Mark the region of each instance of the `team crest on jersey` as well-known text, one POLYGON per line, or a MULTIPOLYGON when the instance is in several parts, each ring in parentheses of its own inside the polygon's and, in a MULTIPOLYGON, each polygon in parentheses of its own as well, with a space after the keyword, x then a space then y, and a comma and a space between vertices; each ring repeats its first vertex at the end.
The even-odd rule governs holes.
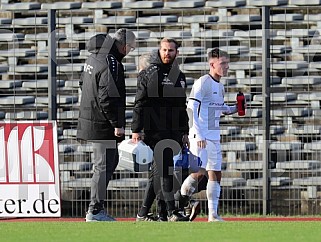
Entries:
POLYGON ((164 79, 163 77, 162 85, 173 85, 173 84, 168 77, 167 74, 164 74, 164 79))

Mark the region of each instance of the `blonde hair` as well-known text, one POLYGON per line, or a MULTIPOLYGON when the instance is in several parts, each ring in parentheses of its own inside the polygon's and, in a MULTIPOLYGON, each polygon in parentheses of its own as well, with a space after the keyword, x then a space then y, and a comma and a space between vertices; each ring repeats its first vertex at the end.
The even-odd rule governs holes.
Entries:
POLYGON ((175 49, 177 50, 180 46, 179 42, 173 38, 164 37, 160 42, 160 44, 164 42, 173 43, 175 44, 175 49))

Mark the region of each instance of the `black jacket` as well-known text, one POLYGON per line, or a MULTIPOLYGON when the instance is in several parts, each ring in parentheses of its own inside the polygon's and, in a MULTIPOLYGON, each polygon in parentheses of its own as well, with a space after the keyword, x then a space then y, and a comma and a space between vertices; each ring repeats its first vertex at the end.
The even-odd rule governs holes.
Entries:
POLYGON ((125 84, 124 69, 121 61, 124 56, 117 49, 112 38, 108 35, 104 35, 100 34, 93 37, 88 41, 87 46, 88 51, 92 53, 85 62, 84 70, 81 76, 80 85, 82 92, 82 96, 81 100, 77 131, 77 138, 87 140, 99 140, 112 139, 119 140, 114 135, 114 127, 125 127, 125 111, 126 99, 125 84))
POLYGON ((171 65, 162 64, 158 51, 153 59, 151 64, 147 69, 140 72, 138 76, 136 98, 133 113, 132 132, 136 133, 143 130, 145 134, 145 141, 148 145, 153 146, 160 140, 165 139, 173 139, 181 143, 182 134, 188 134, 188 117, 186 109, 186 79, 184 74, 180 71, 177 63, 175 62, 171 65))

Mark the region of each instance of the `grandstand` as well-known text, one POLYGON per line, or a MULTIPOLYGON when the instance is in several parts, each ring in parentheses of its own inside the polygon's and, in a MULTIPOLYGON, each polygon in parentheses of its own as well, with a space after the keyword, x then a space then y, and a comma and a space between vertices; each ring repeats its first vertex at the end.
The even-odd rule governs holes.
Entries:
MULTIPOLYGON (((92 149, 89 144, 79 143, 75 138, 79 103, 81 94, 78 84, 83 64, 89 54, 85 48, 86 41, 95 34, 107 32, 112 35, 120 27, 133 29, 138 39, 137 49, 125 58, 125 69, 127 89, 126 135, 129 139, 136 82, 138 56, 157 48, 159 40, 165 36, 174 37, 182 43, 179 59, 181 68, 187 76, 189 94, 194 80, 207 72, 206 54, 209 49, 218 46, 229 53, 231 59, 229 76, 222 80, 226 89, 225 101, 229 104, 235 103, 237 91, 244 92, 247 102, 247 114, 243 118, 236 115, 222 117, 222 147, 224 162, 223 168, 221 213, 240 214, 263 213, 263 143, 263 131, 264 95, 262 90, 264 83, 262 45, 262 7, 268 6, 270 21, 270 116, 270 132, 268 168, 271 205, 271 213, 286 215, 320 214, 321 210, 321 77, 321 48, 320 41, 321 15, 320 0, 217 0, 137 1, 133 0, 93 1, 80 2, 74 1, 53 2, 45 1, 34 2, 1 0, 0 17, 0 120, 45 120, 51 117, 49 76, 51 72, 49 62, 51 50, 50 40, 55 40, 57 105, 55 110, 58 124, 59 151, 62 194, 64 216, 83 216, 89 200, 92 149), (52 21, 48 13, 54 9, 55 31, 51 39, 48 33, 48 26, 52 21)), ((148 176, 146 172, 135 173, 125 169, 120 164, 107 190, 109 212, 116 217, 134 217, 141 202, 148 176)), ((201 192, 195 196, 202 200, 202 210, 206 212, 206 194, 201 192)))

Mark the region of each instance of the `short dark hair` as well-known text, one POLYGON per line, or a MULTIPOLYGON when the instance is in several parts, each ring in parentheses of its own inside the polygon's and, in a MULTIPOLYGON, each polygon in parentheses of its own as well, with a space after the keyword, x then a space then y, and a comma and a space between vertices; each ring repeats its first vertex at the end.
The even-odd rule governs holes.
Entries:
POLYGON ((224 57, 229 58, 228 53, 219 49, 220 48, 215 48, 211 50, 210 50, 208 54, 208 60, 212 58, 217 58, 224 57))
POLYGON ((180 46, 180 45, 178 41, 173 38, 164 37, 160 42, 161 43, 166 42, 170 43, 174 43, 175 45, 176 51, 180 46))

